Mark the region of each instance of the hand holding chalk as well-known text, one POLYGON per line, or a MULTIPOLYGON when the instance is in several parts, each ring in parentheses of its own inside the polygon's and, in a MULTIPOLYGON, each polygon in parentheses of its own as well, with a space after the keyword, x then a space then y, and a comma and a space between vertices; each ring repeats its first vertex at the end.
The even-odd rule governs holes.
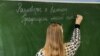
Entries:
POLYGON ((80 25, 83 19, 83 16, 78 14, 77 13, 76 21, 75 19, 75 24, 76 24, 80 25))

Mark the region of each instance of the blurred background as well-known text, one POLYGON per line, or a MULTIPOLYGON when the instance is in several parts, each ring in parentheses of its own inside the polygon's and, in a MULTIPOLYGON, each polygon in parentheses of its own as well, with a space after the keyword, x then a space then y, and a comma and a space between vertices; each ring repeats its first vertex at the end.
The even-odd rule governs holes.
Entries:
POLYGON ((65 42, 66 42, 70 41, 72 33, 74 26, 74 21, 76 17, 77 14, 80 14, 84 16, 84 18, 83 22, 81 26, 81 45, 77 51, 75 55, 76 56, 100 56, 100 5, 99 3, 94 4, 90 3, 63 3, 47 2, 43 2, 21 1, 1 1, 0 4, 0 56, 35 56, 35 55, 44 45, 45 44, 46 30, 48 26, 51 22, 58 22, 62 24, 63 25, 64 33, 64 37, 65 42))

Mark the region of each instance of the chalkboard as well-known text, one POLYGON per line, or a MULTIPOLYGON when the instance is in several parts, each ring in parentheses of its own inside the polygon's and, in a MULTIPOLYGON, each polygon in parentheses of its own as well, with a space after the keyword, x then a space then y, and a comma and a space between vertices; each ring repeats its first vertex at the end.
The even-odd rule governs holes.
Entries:
POLYGON ((81 45, 77 51, 75 55, 76 56, 100 56, 100 23, 99 25, 100 19, 100 4, 92 4, 70 3, 56 3, 50 2, 52 3, 46 2, 22 2, 12 1, 14 2, 7 1, 3 1, 1 2, 0 3, 0 56, 35 56, 35 55, 39 50, 39 49, 43 48, 44 44, 45 44, 46 30, 48 26, 51 22, 58 22, 62 24, 63 25, 64 33, 64 41, 67 42, 71 39, 72 31, 73 31, 75 18, 77 14, 80 14, 84 16, 84 19, 81 25, 81 45))

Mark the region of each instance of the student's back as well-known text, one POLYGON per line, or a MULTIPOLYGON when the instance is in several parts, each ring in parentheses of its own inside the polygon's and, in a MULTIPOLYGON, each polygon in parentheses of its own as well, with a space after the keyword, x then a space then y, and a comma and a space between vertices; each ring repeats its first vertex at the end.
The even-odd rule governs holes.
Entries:
POLYGON ((80 45, 80 24, 82 20, 83 19, 81 15, 77 15, 77 17, 75 23, 75 27, 73 32, 72 37, 70 41, 71 42, 65 43, 63 43, 63 37, 64 39, 63 34, 63 30, 62 26, 58 23, 52 23, 47 29, 46 41, 45 45, 41 50, 40 48, 39 52, 37 52, 36 56, 74 56, 75 55, 75 51, 77 50, 80 45))

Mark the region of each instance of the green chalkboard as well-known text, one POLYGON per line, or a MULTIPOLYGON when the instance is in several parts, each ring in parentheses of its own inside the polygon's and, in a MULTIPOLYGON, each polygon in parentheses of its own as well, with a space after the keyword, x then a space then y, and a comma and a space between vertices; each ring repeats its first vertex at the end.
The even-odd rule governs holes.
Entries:
POLYGON ((100 56, 100 22, 100 4, 89 4, 71 3, 60 3, 38 2, 19 2, 15 1, 15 2, 6 1, 2 1, 1 3, 0 1, 0 56, 35 56, 35 55, 39 49, 41 49, 44 45, 45 44, 46 30, 48 26, 51 22, 58 22, 62 24, 63 25, 64 33, 64 38, 65 42, 68 42, 71 38, 69 37, 71 37, 74 26, 74 22, 76 15, 76 14, 80 14, 84 16, 84 19, 81 25, 81 45, 77 51, 75 55, 76 56, 100 56))

